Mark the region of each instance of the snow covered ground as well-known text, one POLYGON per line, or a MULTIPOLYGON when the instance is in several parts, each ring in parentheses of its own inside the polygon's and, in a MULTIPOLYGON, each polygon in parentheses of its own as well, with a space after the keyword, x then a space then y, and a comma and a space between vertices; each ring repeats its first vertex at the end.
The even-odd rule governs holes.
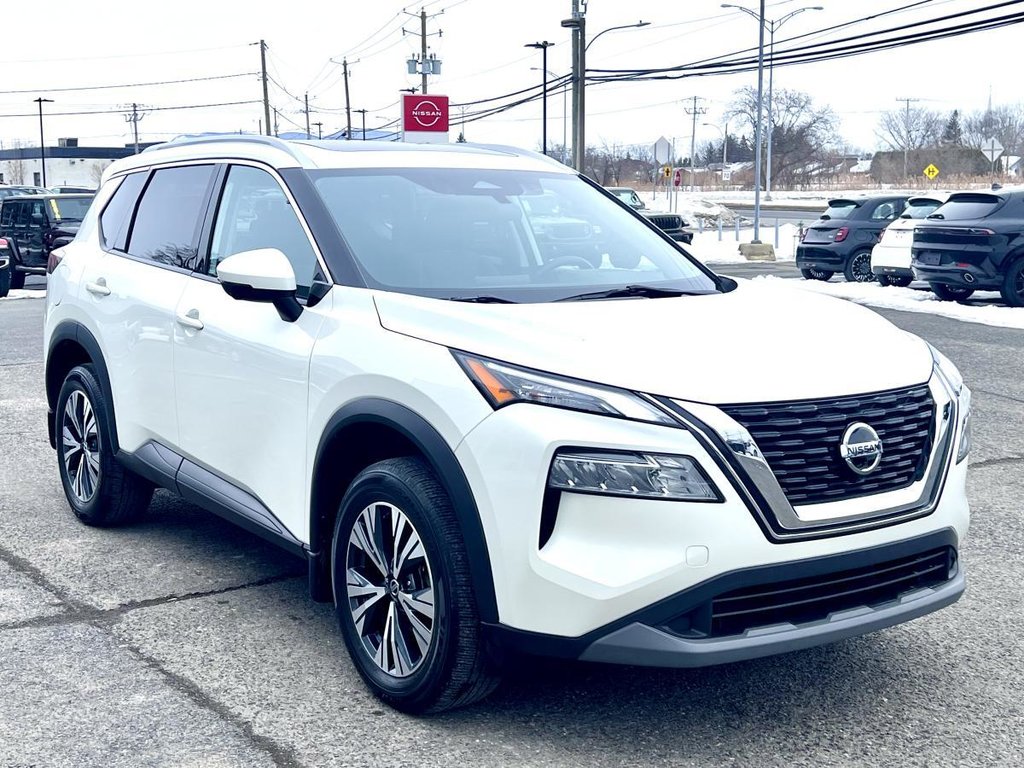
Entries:
MULTIPOLYGON (((734 227, 723 227, 721 242, 716 228, 707 229, 702 233, 695 232, 691 252, 707 264, 742 263, 748 261, 738 252, 739 243, 750 242, 753 238, 753 228, 748 227, 740 228, 738 241, 734 227)), ((760 237, 761 241, 775 245, 776 261, 793 261, 795 257, 795 250, 798 243, 798 228, 795 224, 784 223, 779 225, 777 239, 774 224, 761 227, 760 237)))
POLYGON ((681 192, 673 196, 671 202, 663 190, 659 189, 657 193, 641 191, 637 193, 650 211, 662 211, 679 213, 692 227, 696 227, 698 219, 704 220, 706 226, 721 217, 725 225, 731 226, 735 220, 735 214, 729 208, 708 200, 699 194, 691 195, 687 193, 681 192))
POLYGON ((820 282, 770 276, 758 276, 753 280, 770 280, 777 284, 799 290, 807 290, 846 299, 858 303, 874 307, 933 314, 953 319, 987 325, 1024 330, 1024 308, 1007 307, 1003 305, 974 303, 987 300, 999 300, 999 294, 992 292, 978 292, 972 296, 970 302, 965 304, 940 301, 931 291, 908 288, 882 287, 876 283, 849 283, 841 281, 820 282))
POLYGON ((11 289, 7 297, 0 299, 1 300, 34 299, 45 298, 45 291, 22 289, 11 289))

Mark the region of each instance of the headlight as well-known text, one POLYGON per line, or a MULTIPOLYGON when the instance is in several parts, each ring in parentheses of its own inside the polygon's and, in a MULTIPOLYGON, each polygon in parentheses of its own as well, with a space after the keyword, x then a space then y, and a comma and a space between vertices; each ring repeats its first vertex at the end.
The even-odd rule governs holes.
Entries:
POLYGON ((952 395, 957 398, 961 417, 961 435, 957 451, 956 464, 961 463, 969 453, 972 441, 971 424, 971 390, 965 386, 962 376, 956 366, 944 355, 929 344, 933 358, 935 370, 951 391, 952 395))
POLYGON ((515 403, 530 403, 677 427, 682 425, 636 395, 627 391, 534 371, 459 352, 452 352, 472 381, 495 409, 515 403))
POLYGON ((638 498, 683 501, 720 501, 721 497, 716 488, 691 457, 673 455, 573 450, 557 452, 550 470, 548 482, 549 487, 557 490, 638 498))

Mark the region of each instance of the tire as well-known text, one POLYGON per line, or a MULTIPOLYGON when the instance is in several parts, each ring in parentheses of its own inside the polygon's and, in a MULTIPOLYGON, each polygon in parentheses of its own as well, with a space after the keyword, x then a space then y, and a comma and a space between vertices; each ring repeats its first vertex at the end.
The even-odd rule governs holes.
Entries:
POLYGON ((10 278, 10 289, 23 289, 25 284, 26 277, 26 273, 16 270, 14 265, 14 261, 12 260, 9 268, 10 278))
POLYGON ((388 459, 367 467, 355 478, 342 499, 334 529, 332 548, 332 569, 335 609, 346 645, 360 676, 377 697, 400 711, 415 714, 439 712, 471 704, 492 692, 499 682, 493 663, 484 651, 466 551, 451 501, 431 470, 418 457, 388 459), (396 554, 394 537, 396 528, 403 557, 396 554), (399 561, 397 572, 392 570, 395 560, 399 561), (387 640, 390 625, 392 641, 387 640))
POLYGON ((1024 306, 1024 256, 1020 256, 1011 262, 1004 277, 1003 284, 1000 291, 1003 299, 1008 306, 1019 307, 1024 306))
POLYGON ((814 268, 802 268, 800 271, 805 280, 813 280, 828 281, 833 276, 833 272, 821 270, 814 268))
POLYGON ((935 283, 930 283, 930 288, 935 295, 942 301, 962 301, 967 299, 974 293, 974 289, 968 288, 964 288, 935 283))
POLYGON ((893 285, 893 279, 886 275, 875 275, 875 278, 879 284, 883 287, 893 285))
POLYGON ((11 288, 11 272, 10 267, 0 270, 0 298, 4 298, 8 295, 11 288))
POLYGON ((153 491, 153 485, 125 468, 117 461, 106 438, 114 426, 107 423, 106 397, 90 364, 74 367, 68 374, 58 396, 54 418, 57 438, 57 454, 60 477, 68 501, 77 518, 86 525, 102 527, 123 525, 138 519, 148 507, 153 491))
POLYGON ((902 288, 909 287, 913 280, 913 278, 908 276, 888 276, 889 284, 893 286, 902 288))
POLYGON ((853 253, 848 260, 843 271, 847 282, 857 282, 864 283, 871 282, 875 279, 875 275, 871 271, 871 253, 867 249, 853 253))

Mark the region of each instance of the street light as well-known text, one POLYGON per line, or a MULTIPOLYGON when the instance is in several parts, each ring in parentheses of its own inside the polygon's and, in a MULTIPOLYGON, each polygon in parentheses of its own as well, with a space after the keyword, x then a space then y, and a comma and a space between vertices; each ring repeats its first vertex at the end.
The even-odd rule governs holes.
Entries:
POLYGON ((704 122, 702 126, 712 127, 719 131, 723 135, 722 172, 723 185, 724 184, 727 161, 728 128, 728 122, 725 123, 724 130, 715 124, 704 122))
POLYGON ((45 147, 43 125, 43 103, 53 103, 52 99, 39 97, 34 100, 38 105, 39 117, 40 139, 41 180, 43 188, 47 187, 46 186, 45 147))
MULTIPOLYGON (((567 137, 567 123, 568 117, 567 106, 568 88, 563 85, 563 141, 561 155, 561 162, 566 165, 568 148, 567 137)), ((557 78, 557 74, 549 70, 545 70, 547 77, 557 78)), ((531 71, 540 71, 539 67, 530 67, 531 71)))
POLYGON ((547 49, 555 44, 546 41, 525 44, 525 47, 541 50, 542 55, 542 140, 543 154, 548 155, 547 132, 547 94, 548 90, 547 83, 547 49))
POLYGON ((595 40, 605 33, 621 29, 646 27, 652 23, 641 21, 634 24, 618 25, 601 31, 591 39, 590 43, 586 43, 586 28, 585 11, 580 11, 579 0, 574 0, 572 18, 561 21, 561 27, 573 29, 573 70, 572 74, 573 92, 573 132, 574 136, 573 149, 573 166, 580 172, 584 171, 585 145, 585 93, 586 51, 595 40))
MULTIPOLYGON (((769 84, 767 108, 768 118, 766 176, 765 184, 766 200, 771 201, 772 146, 773 130, 773 114, 772 110, 773 92, 774 46, 774 36, 776 31, 786 22, 795 16, 805 11, 812 10, 824 10, 823 6, 810 6, 797 9, 776 20, 766 20, 763 16, 763 7, 760 17, 751 10, 744 7, 732 4, 724 4, 720 7, 738 9, 758 20, 770 32, 769 75, 769 84)), ((763 41, 762 43, 762 56, 763 54, 763 41)))

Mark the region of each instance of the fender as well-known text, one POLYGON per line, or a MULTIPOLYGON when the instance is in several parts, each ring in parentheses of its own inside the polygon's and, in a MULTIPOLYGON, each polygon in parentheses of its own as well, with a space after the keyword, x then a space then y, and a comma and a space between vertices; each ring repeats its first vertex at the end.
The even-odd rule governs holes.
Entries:
MULTIPOLYGON (((380 398, 363 398, 346 404, 334 414, 327 424, 319 442, 312 476, 317 478, 325 448, 335 434, 351 426, 362 424, 377 424, 391 428, 415 445, 432 468, 451 499, 464 538, 480 619, 484 622, 497 622, 498 616, 489 554, 478 509, 471 488, 457 457, 444 439, 423 417, 401 404, 380 398)), ((321 531, 318 490, 315 486, 311 493, 310 516, 310 546, 317 546, 324 534, 330 537, 331 531, 321 531)), ((311 591, 325 569, 317 570, 315 563, 327 557, 326 552, 310 552, 311 591)))
POLYGON ((62 342, 71 341, 76 343, 85 350, 89 357, 106 395, 103 404, 106 428, 103 437, 112 448, 115 456, 120 450, 116 432, 116 424, 111 386, 107 367, 99 343, 91 332, 78 321, 66 320, 57 325, 52 334, 47 352, 44 376, 48 405, 48 431, 52 448, 56 447, 55 438, 54 409, 63 381, 50 382, 49 371, 55 350, 62 342))

